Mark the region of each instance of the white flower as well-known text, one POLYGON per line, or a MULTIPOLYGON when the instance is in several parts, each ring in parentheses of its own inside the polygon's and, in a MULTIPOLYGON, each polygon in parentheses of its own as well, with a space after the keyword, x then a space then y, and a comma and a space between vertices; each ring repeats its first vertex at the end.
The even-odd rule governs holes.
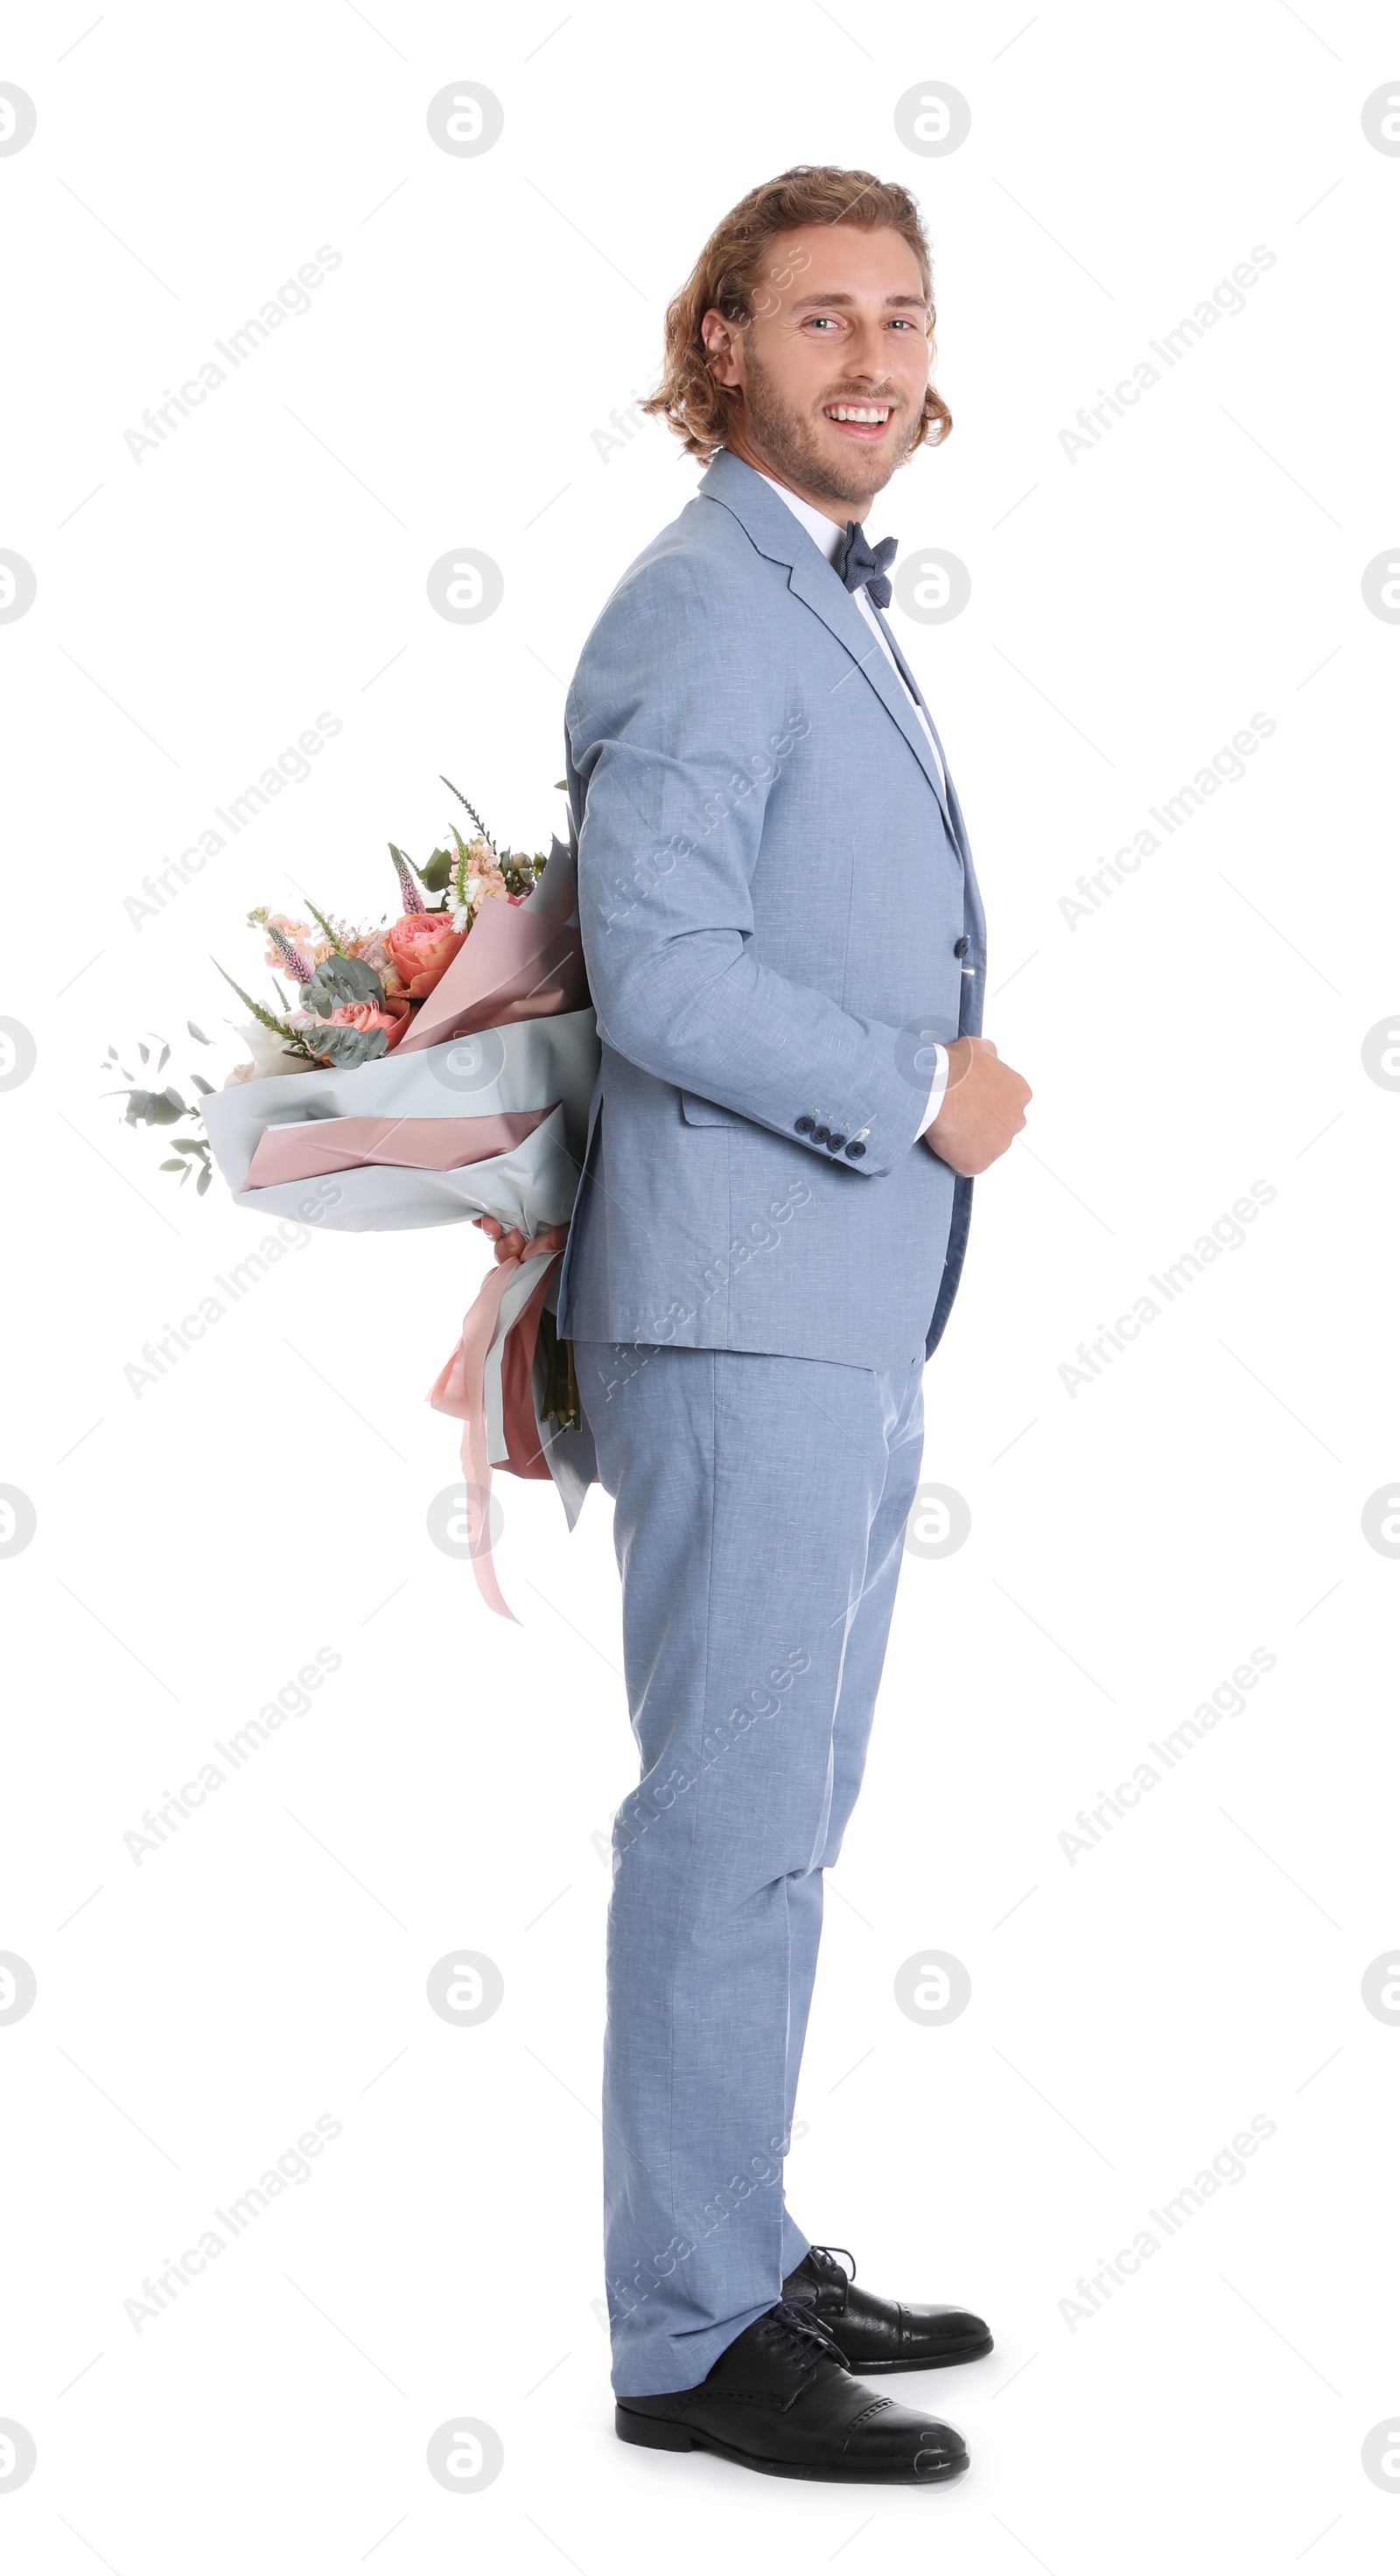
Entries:
POLYGON ((464 933, 469 929, 472 917, 471 902, 454 907, 451 918, 451 927, 456 934, 464 933))
MULTIPOLYGON (((251 1057, 251 1071, 240 1065, 224 1087, 236 1080, 261 1079, 309 1070, 304 1059, 285 1053, 287 1042, 280 1033, 266 1029, 259 1021, 251 1021, 238 1028, 238 1034, 251 1057)), ((303 1020, 308 1015, 298 1014, 303 1020)))

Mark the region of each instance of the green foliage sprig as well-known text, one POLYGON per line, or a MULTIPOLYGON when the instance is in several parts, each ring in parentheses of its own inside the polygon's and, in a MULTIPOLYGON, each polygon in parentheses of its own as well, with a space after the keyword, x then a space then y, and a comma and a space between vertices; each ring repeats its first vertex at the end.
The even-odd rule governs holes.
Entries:
MULTIPOLYGON (((125 1085, 106 1095, 126 1098, 125 1125, 164 1129, 188 1118, 197 1128, 202 1126, 202 1113, 197 1103, 188 1103, 172 1082, 158 1091, 137 1082, 132 1073, 120 1063, 117 1048, 109 1046, 102 1070, 121 1072, 125 1085)), ((211 1151, 206 1137, 174 1138, 175 1153, 158 1168, 180 1172, 183 1184, 195 1172, 197 1195, 203 1195, 212 1183, 211 1151)), ((160 1052, 153 1070, 158 1077, 170 1059, 171 1049, 165 1038, 153 1033, 160 1052)), ((189 1075, 190 1086, 200 1097, 208 1095, 215 1087, 197 1072, 189 1075)), ((187 1031, 199 1044, 207 1046, 212 1041, 190 1020, 187 1031)), ((136 1051, 143 1066, 150 1063, 151 1047, 143 1040, 136 1051)))

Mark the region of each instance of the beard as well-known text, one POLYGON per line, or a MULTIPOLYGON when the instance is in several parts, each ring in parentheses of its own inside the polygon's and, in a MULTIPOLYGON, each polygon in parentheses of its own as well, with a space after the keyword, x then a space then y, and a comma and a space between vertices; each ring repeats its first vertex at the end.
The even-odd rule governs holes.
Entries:
MULTIPOLYGON (((897 427, 891 454, 877 466, 872 451, 853 448, 849 465, 833 460, 819 443, 819 433, 808 416, 782 400, 768 371, 749 353, 743 419, 754 445, 787 479, 822 498, 843 503, 866 503, 873 491, 879 491, 908 456, 918 433, 923 408, 902 430, 897 427), (880 478, 872 484, 872 471, 880 478)), ((892 393, 863 394, 859 396, 830 395, 827 400, 891 401, 898 410, 898 396, 892 393)))

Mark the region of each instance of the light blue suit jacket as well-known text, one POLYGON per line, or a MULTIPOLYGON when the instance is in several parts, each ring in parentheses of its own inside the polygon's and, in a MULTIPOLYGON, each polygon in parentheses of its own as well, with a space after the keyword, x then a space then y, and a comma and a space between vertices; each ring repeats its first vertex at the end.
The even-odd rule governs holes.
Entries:
POLYGON ((793 514, 754 470, 722 450, 692 501, 625 573, 586 642, 566 707, 568 787, 578 840, 580 920, 603 1053, 583 1174, 561 1281, 560 1329, 573 1338, 755 1351, 886 1368, 932 1352, 954 1301, 972 1194, 918 1137, 932 1076, 931 1043, 981 1028, 986 926, 952 780, 944 790, 918 717, 851 595, 793 514))

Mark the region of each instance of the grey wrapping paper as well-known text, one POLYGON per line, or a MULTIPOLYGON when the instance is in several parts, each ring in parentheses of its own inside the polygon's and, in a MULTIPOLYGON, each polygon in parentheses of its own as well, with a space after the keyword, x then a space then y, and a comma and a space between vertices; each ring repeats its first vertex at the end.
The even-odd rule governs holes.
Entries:
POLYGON ((316 1070, 241 1084, 205 1097, 204 1120, 215 1160, 237 1203, 257 1214, 300 1217, 326 1231, 388 1231, 464 1222, 486 1213, 527 1233, 566 1222, 572 1209, 600 1055, 592 1009, 517 1022, 415 1053, 395 1052, 348 1073, 316 1070), (516 1150, 441 1173, 377 1163, 315 1179, 244 1189, 249 1169, 264 1130, 341 1117, 472 1118, 503 1111, 534 1111, 553 1105, 549 1118, 516 1150))

